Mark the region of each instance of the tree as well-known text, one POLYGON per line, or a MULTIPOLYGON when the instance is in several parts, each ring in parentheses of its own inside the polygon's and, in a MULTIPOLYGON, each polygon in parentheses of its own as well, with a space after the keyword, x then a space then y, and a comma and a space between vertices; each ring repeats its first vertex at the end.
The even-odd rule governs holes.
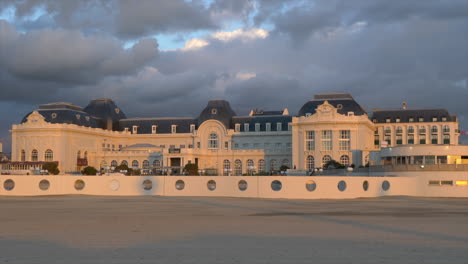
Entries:
POLYGON ((286 170, 290 169, 287 165, 283 165, 280 167, 280 171, 288 171, 286 170))
POLYGON ((88 166, 84 168, 81 172, 83 175, 96 175, 97 171, 98 173, 97 169, 91 166, 88 166))
POLYGON ((184 170, 187 174, 188 175, 198 175, 198 165, 194 163, 189 163, 185 165, 184 170))
POLYGON ((345 168, 345 166, 338 162, 334 160, 332 160, 328 161, 324 166, 324 169, 341 169, 345 168))
POLYGON ((61 172, 60 171, 58 168, 58 164, 53 162, 49 162, 51 163, 47 163, 43 164, 42 168, 43 170, 47 170, 49 173, 50 174, 57 175, 61 172))

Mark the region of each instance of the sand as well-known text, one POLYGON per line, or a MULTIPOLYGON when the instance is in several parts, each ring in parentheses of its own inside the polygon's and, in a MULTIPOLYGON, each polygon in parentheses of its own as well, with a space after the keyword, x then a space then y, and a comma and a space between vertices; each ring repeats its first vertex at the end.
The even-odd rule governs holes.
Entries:
POLYGON ((80 196, 56 196, 52 197, 0 197, 0 263, 468 263, 468 199, 450 199, 394 197, 348 200, 281 200, 234 198, 176 197, 102 197, 80 196))

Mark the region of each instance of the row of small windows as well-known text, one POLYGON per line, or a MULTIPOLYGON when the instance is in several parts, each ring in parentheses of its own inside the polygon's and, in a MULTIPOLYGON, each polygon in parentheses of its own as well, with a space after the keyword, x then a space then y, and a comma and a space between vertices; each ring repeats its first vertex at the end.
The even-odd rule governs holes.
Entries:
MULTIPOLYGON (((321 136, 321 150, 325 151, 329 151, 333 150, 333 130, 320 130, 321 136)), ((351 143, 350 140, 351 135, 349 130, 339 130, 339 151, 346 151, 350 150, 351 143)), ((315 131, 306 131, 305 138, 305 147, 306 151, 315 151, 315 131)))
MULTIPOLYGON (((448 125, 444 125, 442 129, 443 134, 444 133, 448 133, 450 132, 450 128, 448 125)), ((401 126, 397 126, 395 130, 396 134, 401 134, 403 133, 403 129, 401 126)), ((415 130, 413 126, 409 126, 407 129, 407 133, 410 134, 416 133, 415 132, 415 130)), ((419 133, 421 134, 425 134, 426 132, 426 127, 424 126, 420 126, 419 129, 419 133)), ((385 127, 384 132, 386 134, 391 134, 392 130, 391 127, 385 127)), ((436 126, 432 126, 431 129, 431 133, 438 133, 438 127, 436 126)), ((378 131, 375 132, 378 133, 378 131)))
MULTIPOLYGON (((44 153, 44 161, 53 161, 53 152, 51 149, 47 149, 44 153)), ((33 161, 39 161, 39 154, 38 150, 34 149, 31 151, 30 160, 33 161)), ((26 154, 25 150, 21 150, 21 155, 20 160, 22 161, 26 161, 26 154)))
MULTIPOLYGON (((429 144, 428 142, 431 144, 439 144, 439 139, 437 134, 433 134, 430 136, 430 140, 431 141, 427 141, 425 134, 424 136, 419 138, 419 144, 429 144)), ((402 135, 396 135, 395 138, 395 144, 400 145, 404 144, 402 135)), ((407 144, 415 144, 415 139, 414 135, 408 135, 407 138, 407 144)), ((442 144, 450 144, 450 135, 443 135, 442 142, 442 144)), ((385 140, 388 145, 392 145, 392 139, 390 135, 385 135, 384 138, 384 142, 385 140)), ((380 141, 378 135, 376 135, 374 142, 375 145, 379 145, 380 141)))
MULTIPOLYGON (((255 123, 254 126, 254 130, 251 132, 257 132, 261 131, 261 124, 259 123, 255 123)), ((276 124, 276 131, 282 131, 283 129, 283 123, 279 122, 277 123, 276 124)), ((250 132, 250 124, 248 123, 244 123, 244 132, 250 132)), ((235 132, 241 132, 241 124, 237 123, 235 125, 235 132)), ((265 123, 265 131, 271 131, 271 123, 265 123)), ((288 124, 288 131, 291 131, 291 126, 292 125, 288 124)))
MULTIPOLYGON (((415 120, 418 120, 418 122, 427 122, 430 120, 425 120, 425 118, 423 117, 418 117, 417 119, 414 117, 409 117, 408 120, 408 122, 415 122, 415 120)), ((435 116, 431 119, 432 122, 436 122, 441 121, 445 122, 448 120, 447 117, 443 117, 439 118, 435 116)), ((394 120, 394 122, 399 123, 401 122, 401 118, 397 117, 394 120)), ((392 122, 392 118, 386 118, 385 121, 386 123, 390 123, 392 122)), ((373 119, 374 124, 375 123, 379 121, 377 119, 373 119)))
MULTIPOLYGON (((243 171, 242 167, 243 165, 241 160, 237 158, 234 162, 233 170, 231 166, 231 161, 227 159, 223 161, 223 167, 224 175, 228 175, 231 171, 233 171, 235 175, 241 175, 243 171)), ((255 164, 254 160, 250 159, 246 160, 246 165, 247 173, 252 173, 255 171, 261 172, 265 172, 266 170, 266 163, 264 159, 261 159, 257 161, 258 167, 255 166, 255 164)), ((270 167, 269 167, 271 171, 276 171, 280 168, 277 160, 276 159, 272 159, 269 163, 270 167)), ((285 166, 289 168, 290 168, 290 161, 287 159, 283 159, 281 163, 281 166, 285 166)))
MULTIPOLYGON (((148 160, 144 160, 143 162, 142 160, 142 167, 143 169, 147 169, 150 168, 150 163, 148 160)), ((154 160, 153 163, 152 162, 154 168, 158 168, 162 166, 162 162, 159 160, 154 160)), ((131 167, 138 168, 139 168, 140 162, 137 160, 133 160, 131 163, 131 167)), ((118 161, 116 160, 112 160, 111 163, 111 167, 117 167, 118 165, 118 161)), ((129 164, 127 160, 122 160, 124 161, 121 161, 120 165, 124 165, 129 166, 129 164)), ((105 163, 104 161, 101 163, 105 163)))
MULTIPOLYGON (((316 167, 315 163, 315 159, 314 156, 310 155, 308 157, 307 155, 306 162, 307 170, 312 170, 316 167)), ((339 160, 339 163, 345 166, 349 166, 350 164, 350 159, 348 155, 342 155, 339 160)), ((333 159, 332 158, 330 155, 324 155, 322 158, 322 166, 320 167, 323 167, 329 162, 333 159)))

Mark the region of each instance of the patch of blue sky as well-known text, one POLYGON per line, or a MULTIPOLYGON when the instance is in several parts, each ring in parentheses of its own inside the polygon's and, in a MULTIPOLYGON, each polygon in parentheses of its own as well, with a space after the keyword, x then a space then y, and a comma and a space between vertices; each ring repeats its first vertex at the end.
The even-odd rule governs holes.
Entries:
POLYGON ((0 12, 0 19, 8 21, 9 23, 13 23, 15 19, 15 14, 16 8, 12 6, 5 8, 0 12))

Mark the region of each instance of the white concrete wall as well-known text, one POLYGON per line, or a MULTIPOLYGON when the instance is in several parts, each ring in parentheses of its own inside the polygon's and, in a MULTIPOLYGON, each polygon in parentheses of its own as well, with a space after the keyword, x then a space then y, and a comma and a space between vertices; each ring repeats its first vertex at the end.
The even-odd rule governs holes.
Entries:
POLYGON ((65 195, 73 194, 92 195, 125 196, 151 195, 172 196, 208 196, 274 198, 301 199, 346 199, 364 197, 373 197, 397 195, 435 197, 468 197, 468 186, 455 186, 456 181, 468 181, 468 172, 432 172, 424 174, 420 172, 404 172, 398 177, 380 177, 306 176, 173 176, 59 176, 38 176, 0 175, 0 195, 7 196, 65 195), (432 186, 428 184, 429 180, 453 180, 454 186, 432 186), (78 190, 74 188, 75 181, 81 179, 87 184, 83 190, 78 190), (50 182, 50 188, 44 191, 39 188, 39 182, 45 179, 50 182), (314 191, 307 191, 306 186, 306 181, 314 180, 317 186, 314 191), (271 185, 276 179, 282 183, 282 189, 278 191, 272 190, 271 185), (15 187, 11 190, 5 190, 5 181, 10 179, 14 181, 15 187), (150 180, 152 184, 152 190, 143 190, 143 180, 150 180), (245 191, 239 190, 238 186, 239 180, 245 180, 248 185, 245 191), (182 190, 176 190, 175 185, 178 180, 183 180, 186 187, 182 190), (207 182, 213 179, 216 183, 216 189, 211 191, 207 187, 207 182), (340 181, 345 181, 347 186, 344 191, 339 191, 337 186, 340 181), (390 189, 386 192, 382 188, 383 181, 389 181, 390 189), (363 181, 368 181, 369 189, 364 192, 363 187, 363 181))

